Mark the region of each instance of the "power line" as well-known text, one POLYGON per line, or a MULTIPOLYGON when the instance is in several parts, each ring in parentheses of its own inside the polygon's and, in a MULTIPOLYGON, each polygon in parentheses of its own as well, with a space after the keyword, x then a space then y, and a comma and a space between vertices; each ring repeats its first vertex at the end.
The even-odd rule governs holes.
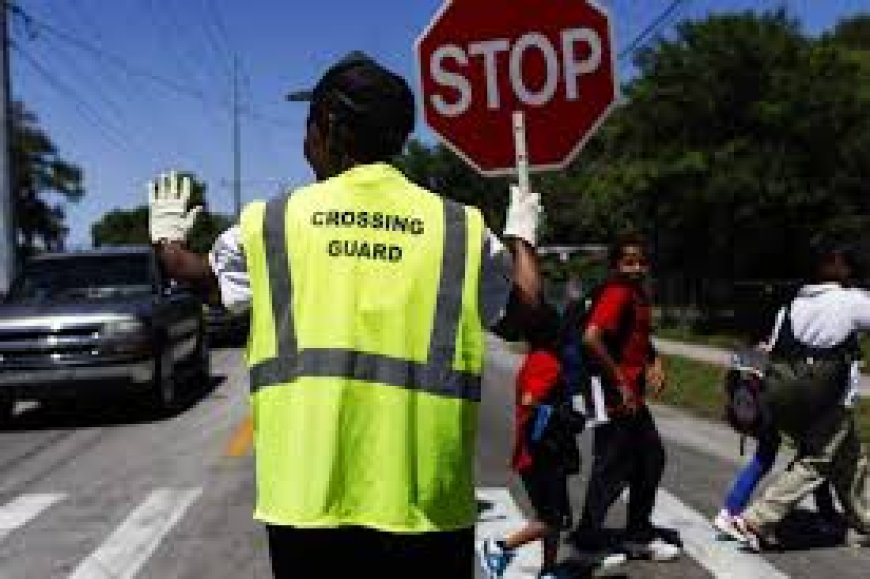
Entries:
POLYGON ((220 11, 219 6, 215 5, 214 0, 204 0, 206 6, 209 11, 214 22, 219 35, 223 42, 225 47, 231 52, 233 52, 231 38, 220 11))
MULTIPOLYGON (((178 94, 193 98, 208 105, 226 110, 232 110, 232 105, 211 99, 202 91, 130 63, 125 59, 77 37, 66 33, 43 21, 34 17, 15 4, 7 3, 12 10, 27 20, 31 25, 52 35, 58 39, 94 56, 122 70, 131 76, 143 78, 178 94)), ((287 120, 266 116, 249 109, 242 109, 241 114, 254 118, 258 118, 279 124, 290 125, 287 120)))
POLYGON ((197 61, 191 60, 191 55, 180 42, 179 35, 174 31, 185 28, 178 23, 173 24, 172 18, 167 19, 166 14, 156 6, 155 0, 145 0, 145 4, 149 18, 154 25, 162 47, 167 48, 172 54, 172 62, 181 73, 182 77, 188 79, 193 83, 205 86, 209 83, 209 79, 205 72, 205 68, 201 64, 202 60, 197 61))
POLYGON ((70 55, 68 47, 51 39, 46 51, 59 66, 51 66, 52 69, 60 69, 69 73, 73 78, 84 79, 91 79, 88 84, 88 95, 93 95, 107 118, 111 118, 118 122, 123 123, 124 112, 116 100, 107 96, 106 88, 102 83, 106 80, 106 75, 92 75, 85 72, 86 67, 82 66, 81 62, 70 55))
POLYGON ((634 38, 630 44, 619 52, 617 59, 620 61, 631 55, 644 43, 648 40, 648 37, 655 33, 658 28, 665 23, 686 0, 673 0, 670 4, 634 38))
POLYGON ((209 102, 206 96, 200 91, 171 79, 166 78, 130 64, 124 59, 103 49, 64 32, 30 15, 25 11, 15 5, 11 5, 16 12, 20 14, 35 27, 45 31, 63 41, 106 61, 106 62, 124 70, 128 74, 148 79, 178 93, 209 102))
POLYGON ((101 117, 100 113, 96 110, 74 90, 68 85, 56 77, 34 57, 16 43, 10 43, 11 47, 38 73, 43 77, 50 86, 70 99, 73 105, 82 117, 97 130, 108 140, 124 149, 129 153, 137 153, 130 148, 129 139, 112 133, 120 132, 101 117))
MULTIPOLYGON (((232 76, 232 65, 229 60, 213 53, 220 50, 213 45, 213 41, 209 35, 210 30, 205 26, 206 18, 197 16, 195 24, 183 25, 184 18, 182 13, 177 12, 178 3, 164 0, 160 4, 161 10, 171 22, 169 32, 172 36, 187 39, 186 45, 191 48, 193 52, 197 54, 197 68, 209 72, 211 77, 220 85, 228 88, 230 84, 229 80, 232 76), (184 35, 178 35, 177 31, 186 29, 188 33, 184 35)), ((189 7, 191 2, 185 2, 189 7)))
POLYGON ((225 27, 216 6, 208 0, 203 0, 204 6, 209 18, 209 26, 204 26, 203 29, 205 35, 212 48, 218 56, 218 61, 228 68, 229 75, 233 73, 230 63, 232 62, 232 56, 235 52, 232 47, 225 27))

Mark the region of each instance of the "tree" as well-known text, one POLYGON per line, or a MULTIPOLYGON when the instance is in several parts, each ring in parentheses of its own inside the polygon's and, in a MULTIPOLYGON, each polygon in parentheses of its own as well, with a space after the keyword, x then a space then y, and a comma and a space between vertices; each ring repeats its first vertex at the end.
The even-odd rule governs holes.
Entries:
POLYGON ((51 250, 61 249, 68 230, 64 222, 65 216, 62 201, 77 202, 83 195, 82 172, 80 168, 62 159, 50 137, 39 127, 37 117, 20 102, 14 102, 12 108, 12 144, 11 148, 16 235, 21 253, 26 256, 40 249, 51 250))
MULTIPOLYGON (((565 171, 535 177, 534 187, 542 193, 549 226, 544 242, 603 243, 624 229, 640 230, 652 240, 658 273, 715 288, 724 295, 732 295, 739 279, 792 279, 804 273, 808 242, 819 234, 847 237, 870 249, 870 83, 870 14, 847 19, 819 39, 805 34, 797 21, 782 11, 729 13, 680 23, 673 34, 652 43, 635 55, 638 74, 623 87, 624 101, 565 171)), ((417 144, 402 159, 412 177, 448 194, 472 194, 473 202, 486 206, 504 185, 479 178, 441 146, 426 148, 417 144)), ((493 224, 499 222, 500 212, 492 211, 493 224)))
MULTIPOLYGON (((129 210, 115 209, 104 215, 100 220, 93 224, 91 230, 94 247, 150 244, 148 205, 141 205, 129 210)), ((197 219, 187 241, 189 249, 199 253, 208 252, 218 235, 230 227, 234 221, 229 216, 208 212, 206 200, 206 185, 195 178, 189 206, 204 205, 206 208, 197 219)))
POLYGON ((504 214, 508 198, 508 181, 504 179, 484 179, 449 149, 440 143, 429 147, 419 141, 411 140, 402 156, 396 159, 395 164, 410 179, 421 186, 459 202, 478 207, 481 211, 487 224, 493 227, 502 227, 504 220, 504 214))

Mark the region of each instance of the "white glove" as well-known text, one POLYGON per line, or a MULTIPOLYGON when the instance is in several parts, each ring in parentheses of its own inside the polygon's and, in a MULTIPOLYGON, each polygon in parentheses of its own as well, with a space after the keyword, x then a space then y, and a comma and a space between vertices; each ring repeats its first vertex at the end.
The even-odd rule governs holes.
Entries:
POLYGON ((185 241, 203 207, 199 206, 193 208, 188 211, 186 207, 191 195, 192 181, 191 176, 183 176, 175 170, 168 173, 163 173, 155 180, 148 182, 149 198, 149 222, 150 236, 153 243, 157 243, 162 240, 173 241, 185 241))
POLYGON ((537 244, 537 234, 543 209, 540 200, 540 194, 533 192, 526 194, 521 194, 519 186, 511 184, 510 189, 511 200, 508 208, 504 232, 504 237, 514 237, 523 239, 535 248, 537 244))

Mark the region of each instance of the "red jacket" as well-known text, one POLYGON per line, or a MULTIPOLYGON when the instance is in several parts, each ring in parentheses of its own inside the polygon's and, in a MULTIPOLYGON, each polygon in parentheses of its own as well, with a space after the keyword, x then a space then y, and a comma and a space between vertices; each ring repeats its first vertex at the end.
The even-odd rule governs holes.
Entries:
MULTIPOLYGON (((603 289, 596 300, 587 322, 587 326, 595 325, 602 330, 605 344, 627 380, 630 387, 643 401, 645 393, 645 370, 650 363, 652 322, 651 306, 648 299, 641 289, 625 283, 608 283, 603 289)), ((603 378, 606 389, 611 391, 604 393, 609 400, 621 400, 613 385, 603 378)))
POLYGON ((525 394, 530 394, 535 402, 544 401, 559 383, 561 369, 559 361, 555 353, 545 350, 533 350, 528 353, 519 370, 516 381, 515 440, 513 456, 511 464, 513 469, 519 472, 532 465, 532 456, 526 438, 530 422, 534 415, 534 407, 521 405, 521 401, 525 394))

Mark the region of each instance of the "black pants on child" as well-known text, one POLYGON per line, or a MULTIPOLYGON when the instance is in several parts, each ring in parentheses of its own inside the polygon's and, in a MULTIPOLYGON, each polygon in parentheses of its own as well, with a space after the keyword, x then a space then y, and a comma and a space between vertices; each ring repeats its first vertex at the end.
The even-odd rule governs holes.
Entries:
POLYGON ((609 422, 598 426, 594 429, 593 460, 582 516, 576 532, 577 537, 594 537, 602 527, 609 509, 625 488, 629 488, 628 518, 626 531, 628 539, 649 540, 653 529, 650 519, 665 463, 665 451, 660 437, 648 408, 644 406, 633 415, 616 417, 609 422))
POLYGON ((285 526, 267 525, 272 570, 276 579, 338 579, 351 576, 444 578, 472 579, 474 575, 474 528, 416 534, 394 534, 361 527, 344 527, 329 529, 303 529, 285 526))

